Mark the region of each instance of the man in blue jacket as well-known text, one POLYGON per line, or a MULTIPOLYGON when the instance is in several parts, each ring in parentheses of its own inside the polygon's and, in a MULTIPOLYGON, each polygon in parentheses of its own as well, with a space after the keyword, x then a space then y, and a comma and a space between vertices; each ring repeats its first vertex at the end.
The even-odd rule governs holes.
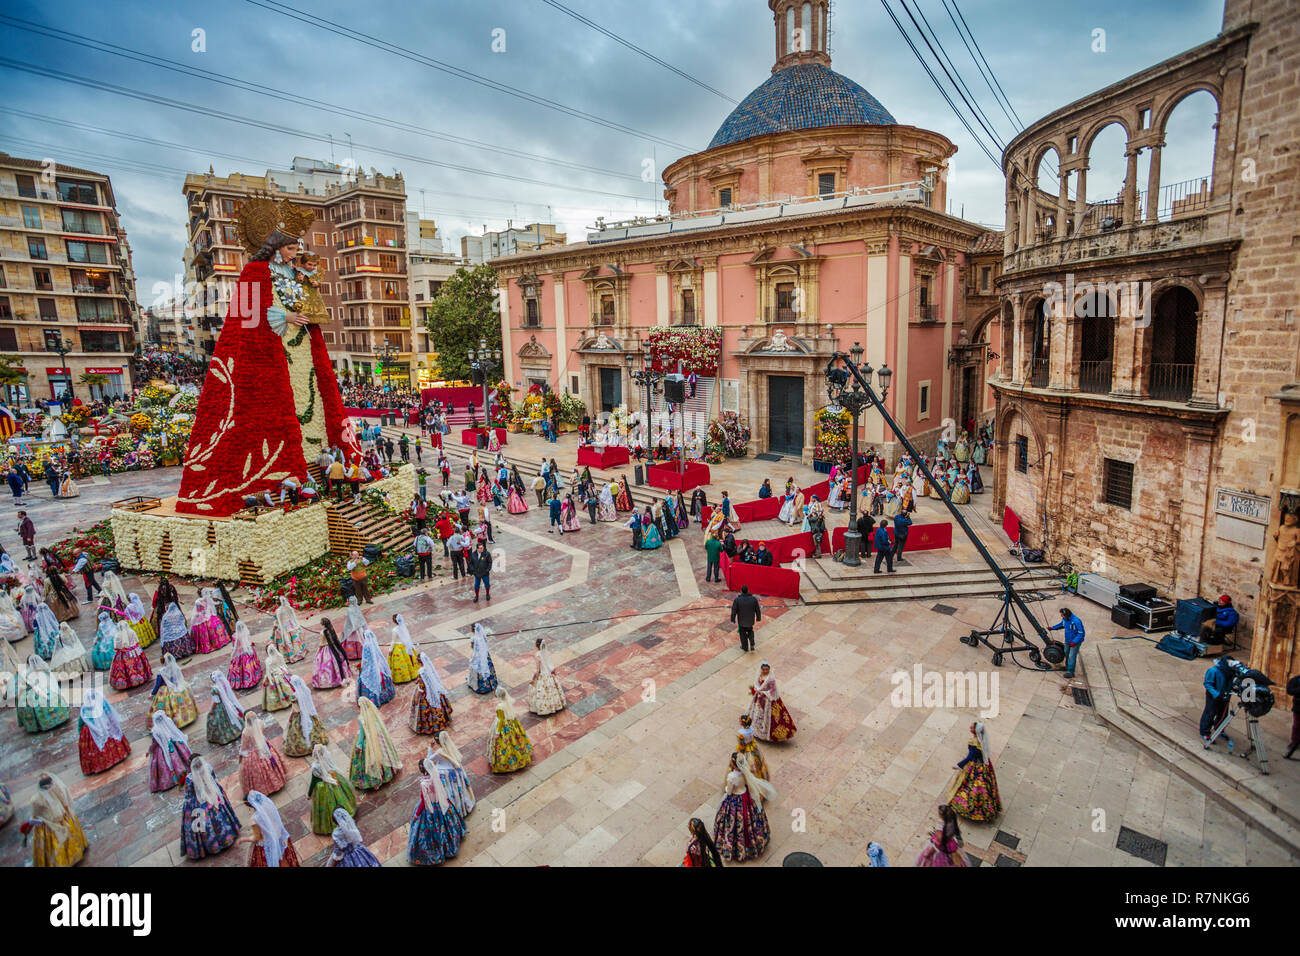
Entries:
POLYGON ((893 518, 895 547, 895 557, 901 564, 904 560, 903 555, 912 520, 906 513, 901 512, 893 518))
POLYGON ((1209 644, 1223 644, 1228 633, 1235 630, 1239 620, 1239 616, 1233 605, 1229 595, 1224 594, 1220 596, 1216 605, 1214 619, 1205 621, 1202 625, 1202 642, 1209 644))
POLYGON ((1067 650, 1065 677, 1073 679, 1075 671, 1077 656, 1085 637, 1085 631, 1081 620, 1068 608, 1059 608, 1061 621, 1051 626, 1049 630, 1064 630, 1065 641, 1067 650))
POLYGON ((879 573, 882 560, 886 562, 889 573, 894 573, 893 558, 893 547, 886 524, 882 521, 874 533, 874 543, 876 550, 876 557, 873 573, 879 573))
POLYGON ((1216 661, 1206 672, 1203 681, 1206 694, 1206 702, 1200 719, 1199 732, 1204 743, 1208 746, 1210 742, 1209 738, 1214 728, 1222 719, 1226 712, 1233 682, 1231 666, 1233 659, 1225 656, 1216 661))

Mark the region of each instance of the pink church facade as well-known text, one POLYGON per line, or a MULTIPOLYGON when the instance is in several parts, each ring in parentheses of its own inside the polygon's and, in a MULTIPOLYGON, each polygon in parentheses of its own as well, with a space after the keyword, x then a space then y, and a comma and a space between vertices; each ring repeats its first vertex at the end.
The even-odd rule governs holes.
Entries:
MULTIPOLYGON (((701 363, 696 397, 686 405, 697 429, 726 411, 737 412, 751 429, 751 450, 813 461, 816 411, 827 403, 825 369, 832 354, 861 344, 866 362, 895 371, 887 405, 912 436, 931 447, 949 418, 960 424, 992 414, 993 400, 985 380, 1000 347, 993 286, 1001 258, 1001 238, 982 227, 944 213, 946 164, 956 148, 940 134, 899 124, 862 87, 831 71, 824 45, 825 2, 771 0, 779 55, 772 75, 729 116, 707 150, 677 160, 663 173, 670 216, 606 225, 583 242, 492 260, 498 272, 507 380, 524 389, 535 382, 580 395, 593 415, 622 406, 633 412, 647 407, 630 372, 642 367, 648 338, 721 342, 715 361, 701 363)), ((862 416, 861 441, 892 452, 881 418, 868 411, 862 416)))

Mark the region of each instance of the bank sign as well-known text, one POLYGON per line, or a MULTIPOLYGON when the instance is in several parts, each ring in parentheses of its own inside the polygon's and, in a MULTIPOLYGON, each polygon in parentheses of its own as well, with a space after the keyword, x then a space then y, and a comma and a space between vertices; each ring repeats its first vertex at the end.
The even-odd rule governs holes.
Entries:
POLYGON ((1268 525, 1271 513, 1271 499, 1224 489, 1216 489, 1215 512, 1221 515, 1237 518, 1261 525, 1268 525))

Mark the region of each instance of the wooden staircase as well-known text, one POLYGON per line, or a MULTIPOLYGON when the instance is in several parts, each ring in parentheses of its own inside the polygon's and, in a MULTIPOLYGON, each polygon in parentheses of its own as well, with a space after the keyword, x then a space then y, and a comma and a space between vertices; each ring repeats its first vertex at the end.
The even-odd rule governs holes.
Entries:
POLYGON ((393 551, 401 553, 411 549, 413 541, 410 522, 403 513, 386 514, 362 500, 361 504, 325 502, 331 554, 350 554, 353 550, 360 551, 371 544, 387 553, 393 551))

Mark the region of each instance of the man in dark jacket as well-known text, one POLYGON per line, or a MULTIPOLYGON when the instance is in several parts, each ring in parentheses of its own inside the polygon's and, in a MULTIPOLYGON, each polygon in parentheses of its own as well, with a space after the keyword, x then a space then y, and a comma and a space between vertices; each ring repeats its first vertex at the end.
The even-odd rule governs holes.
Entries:
POLYGON ((876 557, 873 573, 879 573, 882 560, 887 564, 888 573, 894 573, 893 560, 893 546, 889 536, 887 525, 883 522, 874 530, 874 543, 876 550, 876 557))
POLYGON ((741 592, 733 601, 731 612, 731 621, 737 624, 741 643, 742 650, 751 652, 755 649, 754 630, 756 622, 761 619, 761 608, 758 600, 755 596, 750 594, 747 586, 742 586, 741 592))
POLYGON ((757 546, 753 561, 754 564, 762 566, 771 567, 774 563, 774 556, 772 552, 767 549, 765 542, 760 541, 757 546))
POLYGON ((485 589, 485 599, 490 602, 491 598, 490 589, 490 574, 492 567, 492 555, 487 550, 485 542, 480 541, 475 551, 471 553, 468 559, 468 569, 474 578, 474 602, 478 603, 480 585, 485 589))
POLYGON ((737 546, 734 534, 728 529, 723 539, 723 550, 728 554, 729 558, 735 558, 737 554, 737 546))
POLYGON ((1225 716, 1229 702, 1233 680, 1231 664, 1233 657, 1222 657, 1207 669, 1203 680, 1206 696, 1205 703, 1199 725, 1200 736, 1207 745, 1215 727, 1225 716))
POLYGON ((895 546, 895 556, 900 563, 904 562, 903 554, 912 521, 905 512, 901 512, 893 518, 895 546))
POLYGON ((865 512, 857 518, 857 531, 861 539, 861 557, 870 557, 872 550, 872 538, 875 525, 875 518, 865 512))

